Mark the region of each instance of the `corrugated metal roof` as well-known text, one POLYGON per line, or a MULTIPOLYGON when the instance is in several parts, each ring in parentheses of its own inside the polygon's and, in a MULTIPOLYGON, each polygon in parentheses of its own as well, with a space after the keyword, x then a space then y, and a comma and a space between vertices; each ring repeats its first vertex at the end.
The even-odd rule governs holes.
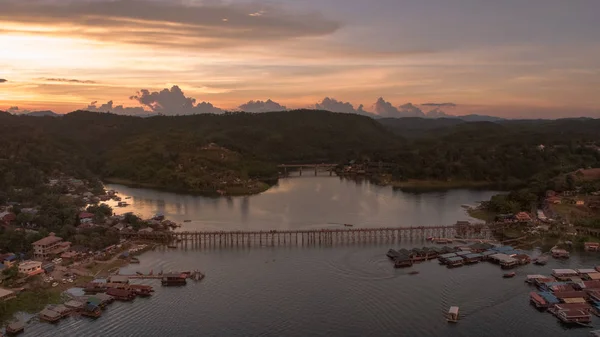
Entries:
POLYGON ((463 257, 471 259, 472 258, 478 258, 482 257, 482 255, 477 253, 474 253, 466 255, 463 257))
POLYGON ((448 254, 444 254, 440 255, 440 258, 448 258, 455 257, 458 255, 455 253, 446 253, 448 254))
POLYGON ((560 302, 556 296, 549 292, 539 292, 538 294, 547 302, 553 304, 559 303, 560 302))
POLYGON ((450 262, 455 262, 462 261, 463 259, 462 257, 458 256, 454 257, 453 257, 446 259, 450 262))

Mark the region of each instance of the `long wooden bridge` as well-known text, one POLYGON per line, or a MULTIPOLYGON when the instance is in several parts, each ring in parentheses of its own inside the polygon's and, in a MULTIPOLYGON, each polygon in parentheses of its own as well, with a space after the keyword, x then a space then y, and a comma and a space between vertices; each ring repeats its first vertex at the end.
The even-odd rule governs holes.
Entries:
POLYGON ((483 224, 467 225, 404 227, 354 228, 295 230, 230 231, 197 231, 167 232, 129 232, 121 233, 121 237, 127 239, 149 240, 169 243, 180 242, 203 246, 251 246, 255 245, 264 246, 299 245, 329 245, 341 243, 361 243, 385 241, 395 242, 403 240, 423 240, 430 237, 441 238, 454 238, 487 240, 492 238, 492 233, 489 227, 483 224))
POLYGON ((288 169, 293 169, 298 170, 300 176, 302 176, 303 169, 310 169, 308 170, 314 169, 314 175, 316 176, 319 170, 324 171, 328 171, 330 175, 332 175, 335 167, 338 165, 336 164, 327 164, 321 163, 323 164, 284 164, 278 165, 278 169, 283 169, 284 176, 287 176, 288 172, 288 169))

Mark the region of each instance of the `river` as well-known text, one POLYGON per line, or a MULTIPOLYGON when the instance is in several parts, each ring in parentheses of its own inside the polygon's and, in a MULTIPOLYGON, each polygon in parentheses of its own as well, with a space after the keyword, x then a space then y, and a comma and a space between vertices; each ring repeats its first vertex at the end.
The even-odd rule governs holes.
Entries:
MULTIPOLYGON (((385 254, 388 248, 423 246, 418 242, 353 244, 330 247, 269 247, 214 249, 156 249, 140 256, 141 263, 123 268, 123 273, 201 269, 207 276, 203 281, 178 288, 161 288, 159 281, 142 281, 155 286, 156 292, 151 298, 140 298, 128 303, 114 302, 97 321, 80 317, 68 318, 55 325, 40 323, 28 324, 25 336, 416 336, 586 336, 590 329, 564 329, 551 314, 537 312, 528 302, 529 287, 522 282, 525 274, 549 273, 552 268, 589 267, 599 264, 596 255, 576 255, 566 261, 551 260, 546 267, 530 265, 516 269, 518 277, 503 280, 500 268, 487 262, 449 270, 433 261, 418 264, 409 269, 394 269, 385 254), (452 304, 460 306, 462 318, 456 326, 445 323, 444 314, 452 304), (408 270, 417 270, 421 274, 409 275, 408 270)), ((451 224, 468 217, 460 206, 489 198, 495 192, 459 190, 413 194, 365 183, 359 184, 330 177, 289 178, 265 193, 256 196, 215 199, 113 185, 108 186, 131 198, 132 206, 118 211, 133 211, 145 217, 161 212, 175 221, 190 220, 183 229, 288 229, 333 226, 337 223, 351 223, 362 226, 429 225, 451 224)))

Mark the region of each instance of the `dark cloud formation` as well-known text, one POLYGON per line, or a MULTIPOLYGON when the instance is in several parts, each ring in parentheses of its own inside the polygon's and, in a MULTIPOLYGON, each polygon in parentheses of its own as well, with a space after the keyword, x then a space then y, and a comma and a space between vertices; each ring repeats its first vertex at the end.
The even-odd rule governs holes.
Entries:
POLYGON ((271 41, 286 41, 290 39, 328 35, 340 29, 339 23, 325 18, 317 13, 289 13, 282 11, 280 7, 254 3, 205 2, 201 4, 188 1, 155 1, 133 0, 95 1, 66 0, 62 1, 42 1, 0 0, 0 20, 29 24, 61 25, 68 29, 46 32, 53 35, 65 34, 71 36, 80 36, 105 41, 162 46, 194 48, 218 48, 260 44, 271 41))
POLYGON ((450 107, 452 108, 458 106, 454 103, 453 103, 447 102, 449 103, 425 103, 421 104, 422 106, 435 107, 450 107))
POLYGON ((125 107, 122 105, 116 105, 115 107, 112 100, 104 104, 97 106, 97 100, 91 103, 84 109, 88 111, 99 112, 108 112, 116 114, 129 115, 145 115, 149 113, 141 107, 125 107))
POLYGON ((0 83, 4 83, 8 81, 5 79, 0 78, 0 83))
POLYGON ((54 82, 74 83, 87 84, 93 84, 97 83, 95 81, 87 80, 68 79, 66 78, 44 78, 45 81, 54 82))
POLYGON ((266 101, 262 101, 258 100, 254 101, 252 100, 246 103, 239 106, 239 110, 246 112, 262 112, 283 111, 288 109, 284 106, 279 104, 280 103, 275 102, 270 99, 266 101))
POLYGON ((136 95, 130 97, 130 99, 134 99, 144 106, 148 107, 152 112, 167 115, 182 115, 208 113, 221 113, 224 111, 214 106, 211 103, 207 102, 196 103, 196 99, 191 97, 186 97, 182 90, 176 85, 169 89, 165 89, 158 91, 150 92, 149 90, 145 89, 140 90, 136 95))
POLYGON ((315 103, 315 109, 321 110, 325 110, 333 112, 347 113, 351 113, 369 116, 373 117, 373 114, 364 110, 364 106, 361 104, 356 110, 350 102, 345 102, 339 101, 333 98, 326 97, 319 103, 315 103))

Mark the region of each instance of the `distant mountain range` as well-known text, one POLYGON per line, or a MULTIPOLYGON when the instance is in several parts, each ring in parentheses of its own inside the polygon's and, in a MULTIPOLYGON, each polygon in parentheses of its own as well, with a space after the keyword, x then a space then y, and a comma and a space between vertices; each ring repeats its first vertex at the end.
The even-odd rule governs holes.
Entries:
POLYGON ((42 111, 34 111, 23 114, 24 115, 35 117, 44 117, 48 116, 53 117, 59 117, 63 115, 61 115, 49 110, 46 110, 42 111))
MULTIPOLYGON (((480 122, 484 121, 491 122, 495 122, 505 120, 505 119, 499 117, 483 115, 472 114, 468 115, 458 116, 445 115, 420 117, 408 117, 386 118, 379 117, 375 115, 371 114, 369 116, 378 120, 385 119, 392 119, 405 120, 416 119, 449 120, 453 119, 456 120, 460 120, 468 122, 480 122)), ((58 117, 62 116, 62 115, 49 110, 45 110, 41 111, 35 111, 19 114, 22 115, 36 117, 44 117, 48 116, 53 117, 58 117)), ((140 117, 150 117, 157 116, 160 114, 152 113, 141 115, 134 115, 140 117)))

